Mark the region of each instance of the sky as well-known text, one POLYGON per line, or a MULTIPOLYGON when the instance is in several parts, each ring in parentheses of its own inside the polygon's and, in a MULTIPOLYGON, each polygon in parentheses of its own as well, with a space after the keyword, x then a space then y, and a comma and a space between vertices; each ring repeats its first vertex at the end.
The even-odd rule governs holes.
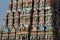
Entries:
POLYGON ((8 7, 8 1, 10 0, 0 0, 0 29, 3 25, 3 18, 7 11, 8 7))

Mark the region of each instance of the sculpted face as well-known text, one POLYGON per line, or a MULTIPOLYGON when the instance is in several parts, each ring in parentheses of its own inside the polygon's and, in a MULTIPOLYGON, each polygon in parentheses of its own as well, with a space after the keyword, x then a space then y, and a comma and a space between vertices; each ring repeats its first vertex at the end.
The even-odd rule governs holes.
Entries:
POLYGON ((48 4, 49 3, 50 3, 51 0, 46 0, 48 4))

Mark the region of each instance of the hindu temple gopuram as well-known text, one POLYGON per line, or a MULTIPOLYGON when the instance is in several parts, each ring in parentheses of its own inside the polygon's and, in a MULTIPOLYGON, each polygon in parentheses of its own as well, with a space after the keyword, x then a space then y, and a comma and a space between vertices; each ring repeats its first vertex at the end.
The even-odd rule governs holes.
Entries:
POLYGON ((58 0, 9 0, 8 7, 6 14, 5 14, 3 19, 4 21, 3 27, 0 29, 0 40, 60 40, 59 36, 60 38, 60 30, 59 32, 60 28, 60 17, 59 19, 60 15, 60 7, 59 9, 60 3, 59 4, 60 1, 58 0))

